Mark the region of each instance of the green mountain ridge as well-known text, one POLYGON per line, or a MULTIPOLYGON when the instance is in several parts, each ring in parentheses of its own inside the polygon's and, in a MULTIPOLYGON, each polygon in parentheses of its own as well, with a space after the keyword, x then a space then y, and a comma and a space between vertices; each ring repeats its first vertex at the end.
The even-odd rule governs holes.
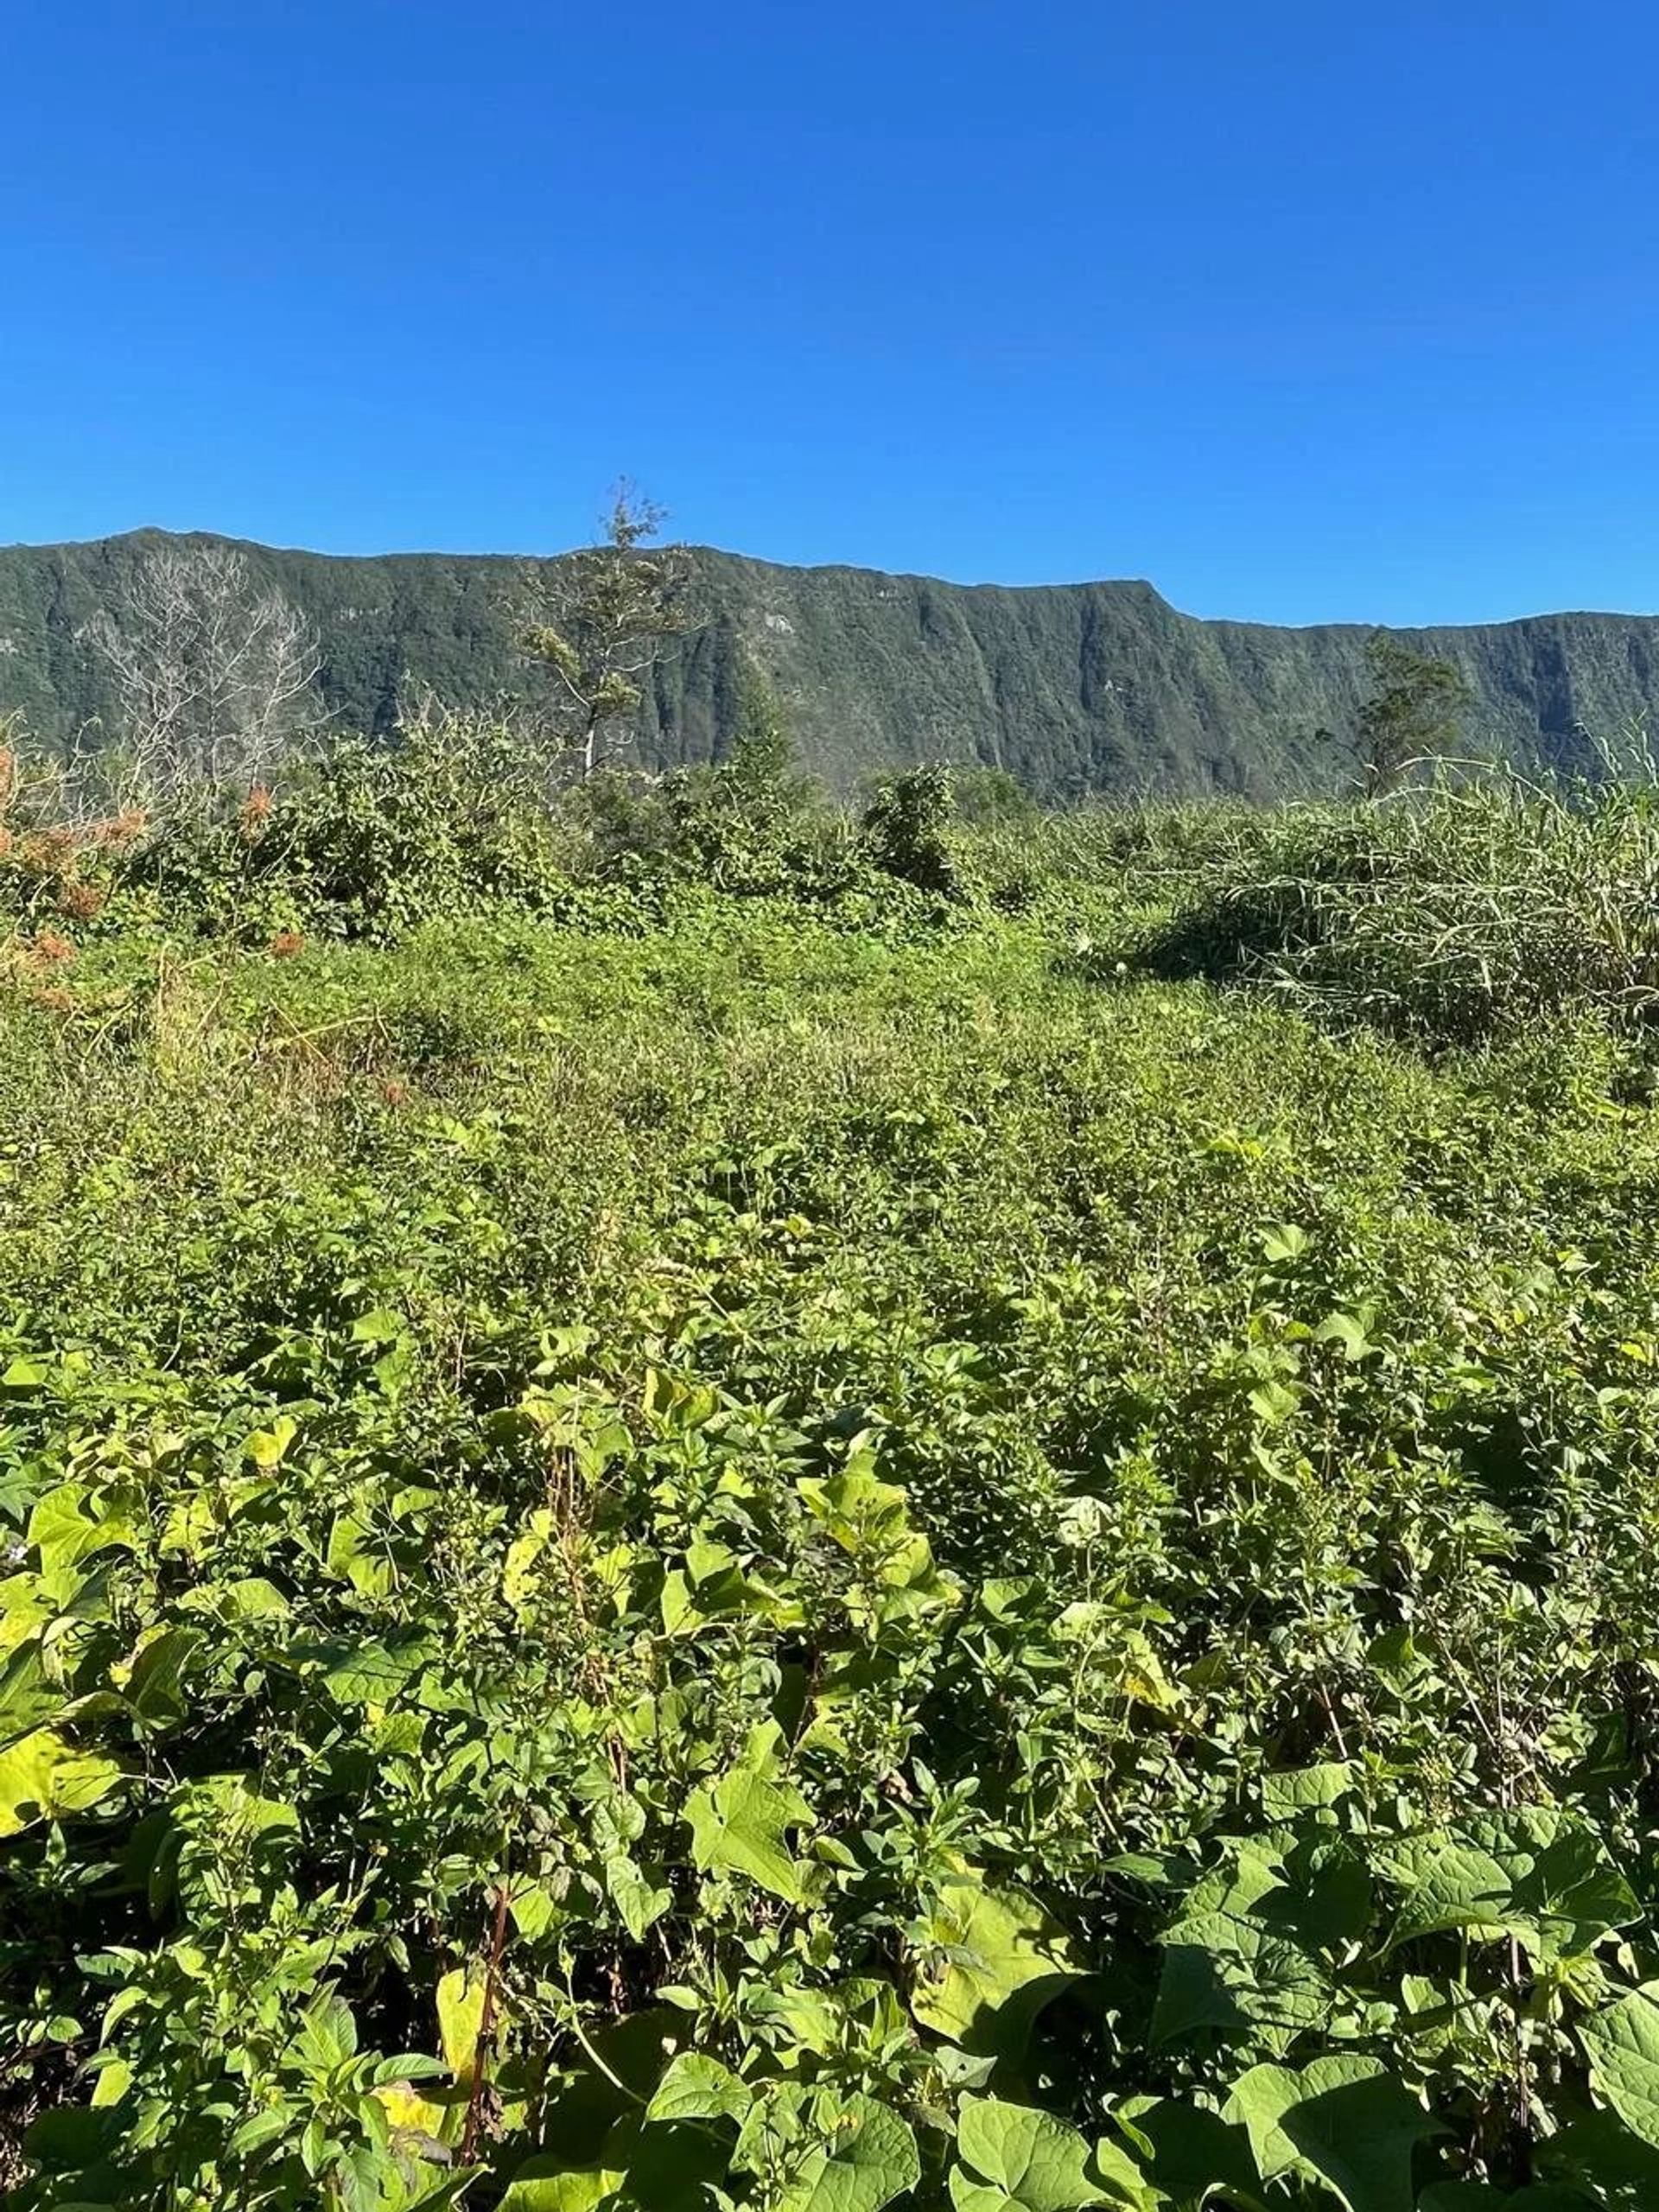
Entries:
MULTIPOLYGON (((928 758, 1001 766, 1049 800, 1115 792, 1236 792, 1264 799, 1336 788, 1352 775, 1354 718, 1366 690, 1363 624, 1288 628, 1181 614, 1143 581, 1020 587, 965 585, 849 567, 794 568, 699 548, 692 555, 702 621, 656 669, 636 758, 656 767, 718 757, 734 724, 746 664, 758 667, 783 700, 803 765, 842 790, 892 766, 928 758)), ((557 561, 435 554, 344 556, 239 544, 261 586, 277 588, 312 624, 321 645, 319 685, 327 711, 340 727, 385 730, 410 692, 426 689, 461 707, 533 695, 534 676, 513 650, 512 601, 557 561)), ((1650 721, 1659 703, 1659 617, 1573 613, 1488 625, 1398 631, 1413 647, 1456 662, 1473 690, 1468 745, 1538 772, 1572 772, 1594 765, 1592 742, 1650 721)), ((119 624, 136 576, 161 545, 232 541, 143 531, 76 544, 0 547, 0 702, 52 742, 113 719, 107 667, 85 633, 101 609, 119 624)))

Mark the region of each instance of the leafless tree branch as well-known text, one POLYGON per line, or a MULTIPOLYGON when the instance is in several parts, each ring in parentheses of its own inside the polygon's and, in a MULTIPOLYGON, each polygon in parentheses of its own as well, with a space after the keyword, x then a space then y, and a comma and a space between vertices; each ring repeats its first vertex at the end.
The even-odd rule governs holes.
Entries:
POLYGON ((251 784, 267 776, 283 753, 321 719, 315 683, 320 664, 317 640, 305 618, 277 591, 263 587, 246 556, 234 547, 194 544, 160 546, 143 558, 117 606, 99 610, 82 634, 108 668, 117 705, 121 770, 134 795, 147 804, 177 797, 188 786, 251 784))

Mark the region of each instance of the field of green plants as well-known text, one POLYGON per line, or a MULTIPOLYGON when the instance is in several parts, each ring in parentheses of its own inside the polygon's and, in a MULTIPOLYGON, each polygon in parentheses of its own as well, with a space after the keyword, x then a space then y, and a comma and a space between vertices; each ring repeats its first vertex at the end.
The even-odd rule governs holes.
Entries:
POLYGON ((18 2208, 526 2212, 1578 2212, 1659 2206, 1659 1147, 1647 1046, 1659 830, 1641 796, 1460 791, 1279 817, 1152 810, 950 828, 937 779, 903 778, 859 823, 816 817, 771 758, 553 814, 469 765, 349 753, 310 781, 165 829, 134 812, 58 823, 16 794, 0 863, 0 2184, 18 2208))

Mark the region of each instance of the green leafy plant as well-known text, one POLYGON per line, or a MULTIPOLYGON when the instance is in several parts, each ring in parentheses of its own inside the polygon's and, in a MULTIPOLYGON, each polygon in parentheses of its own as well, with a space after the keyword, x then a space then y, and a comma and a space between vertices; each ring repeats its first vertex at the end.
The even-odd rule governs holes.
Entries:
MULTIPOLYGON (((1116 964, 1147 920, 1315 849, 1359 880, 1353 818, 1137 813, 1033 827, 1020 912, 981 899, 1001 832, 952 830, 959 898, 851 859, 839 889, 786 874, 803 810, 776 746, 658 790, 627 861, 518 773, 491 732, 445 729, 385 751, 345 745, 256 814, 167 823, 95 860, 111 897, 49 982, 21 957, 0 991, 0 2158, 19 2212, 504 2207, 513 2212, 1559 2212, 1659 2202, 1659 1948, 1654 1933, 1659 1255, 1649 1227, 1659 1152, 1628 1009, 1588 997, 1482 1052, 1425 1052, 1286 989, 1218 992, 1116 964)), ((1642 810, 1563 812, 1555 857, 1641 852, 1642 810)), ((1401 853, 1438 852, 1477 800, 1429 794, 1401 853)), ((1431 988, 1396 948, 1402 994, 1431 988)))

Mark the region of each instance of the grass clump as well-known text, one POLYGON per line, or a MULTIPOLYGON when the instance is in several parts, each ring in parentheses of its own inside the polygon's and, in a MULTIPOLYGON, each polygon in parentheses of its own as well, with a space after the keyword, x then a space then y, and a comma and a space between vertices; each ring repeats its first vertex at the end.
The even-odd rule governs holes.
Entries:
POLYGON ((1566 795, 1498 779, 1462 783, 1446 779, 1378 805, 1294 810, 1210 857, 1198 882, 1141 948, 1140 957, 1158 971, 1269 987, 1301 1008, 1341 1022, 1363 1021, 1432 1045, 1470 1045, 1504 1036, 1554 1014, 1595 1011, 1625 1027, 1646 1025, 1659 1006, 1659 819, 1650 791, 1615 786, 1566 795))

